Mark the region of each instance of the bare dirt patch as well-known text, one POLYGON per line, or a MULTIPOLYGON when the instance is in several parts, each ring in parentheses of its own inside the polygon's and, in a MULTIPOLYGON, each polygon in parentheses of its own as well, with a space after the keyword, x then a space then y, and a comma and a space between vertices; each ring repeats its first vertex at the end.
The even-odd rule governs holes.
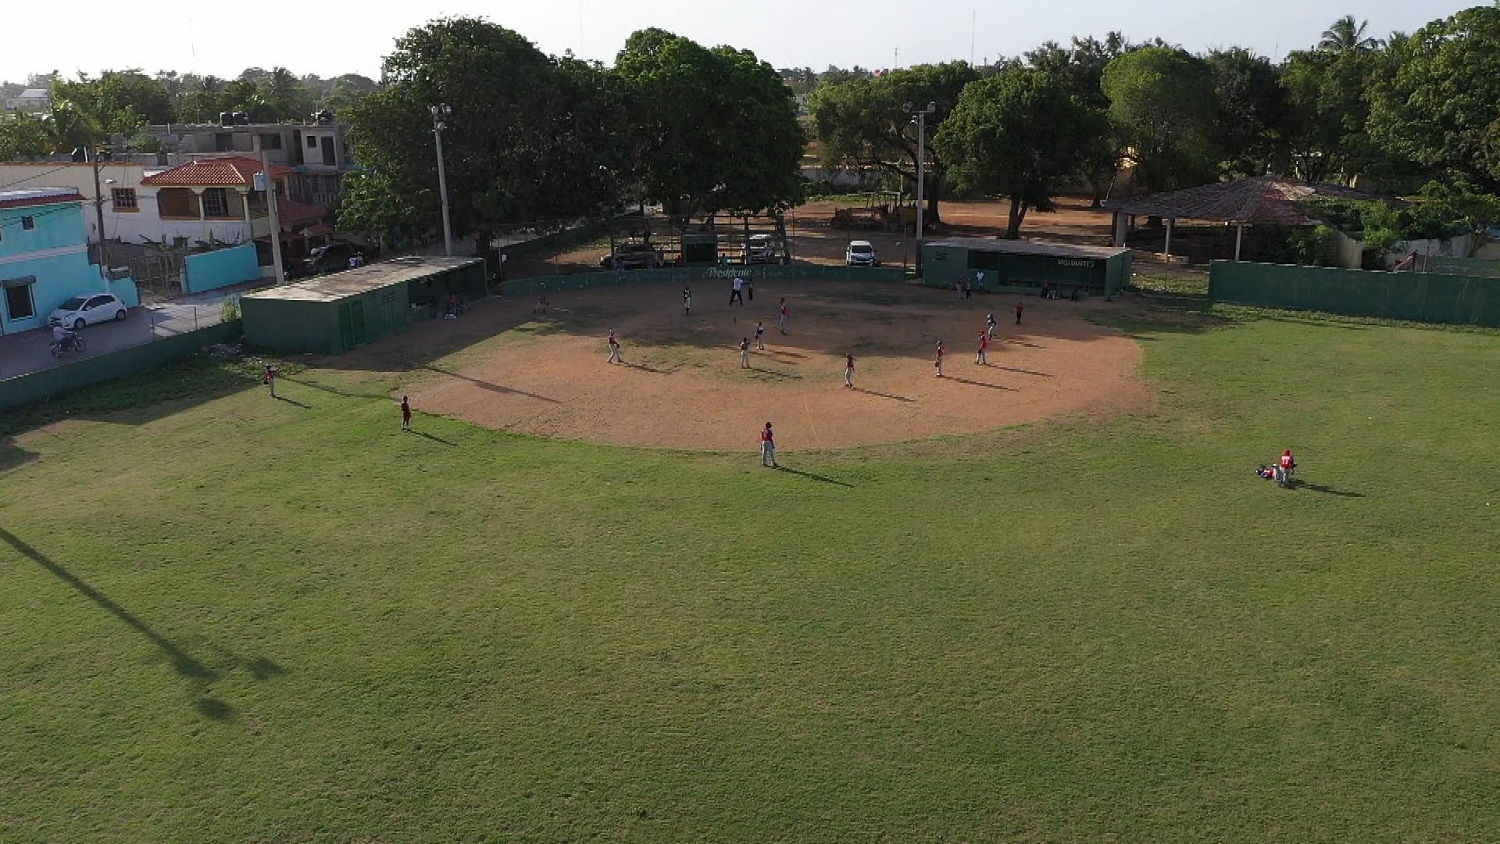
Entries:
POLYGON ((961 299, 954 294, 904 286, 783 282, 757 285, 753 302, 729 307, 727 284, 694 284, 694 313, 683 315, 680 287, 661 285, 555 294, 551 314, 532 315, 532 301, 491 300, 456 321, 428 323, 340 361, 341 366, 415 364, 413 382, 405 387, 418 411, 454 416, 494 428, 544 436, 634 446, 705 450, 752 449, 763 422, 774 421, 783 448, 827 449, 981 431, 1066 414, 1093 414, 1145 407, 1150 394, 1136 376, 1142 353, 1134 340, 1084 319, 1106 303, 1026 300, 1023 325, 1013 324, 1014 296, 961 299), (975 364, 977 338, 991 309, 1001 323, 986 366, 975 364), (752 340, 757 319, 766 326, 766 350, 752 350, 751 369, 740 368, 738 345, 743 336, 752 340), (612 327, 620 334, 625 365, 609 365, 604 335, 612 327), (934 376, 931 352, 940 337, 950 346, 943 379, 934 376), (777 330, 777 303, 787 296, 791 332, 783 337, 777 330), (856 357, 855 390, 842 384, 844 354, 856 357))

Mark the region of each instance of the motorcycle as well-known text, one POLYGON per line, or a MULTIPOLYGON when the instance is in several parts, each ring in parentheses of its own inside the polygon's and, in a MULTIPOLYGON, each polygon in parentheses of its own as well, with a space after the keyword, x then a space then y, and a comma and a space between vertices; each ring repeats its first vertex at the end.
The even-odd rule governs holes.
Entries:
POLYGON ((51 353, 56 358, 61 358, 65 352, 83 352, 85 349, 85 343, 82 337, 75 334, 71 334, 60 341, 53 341, 50 346, 51 353))

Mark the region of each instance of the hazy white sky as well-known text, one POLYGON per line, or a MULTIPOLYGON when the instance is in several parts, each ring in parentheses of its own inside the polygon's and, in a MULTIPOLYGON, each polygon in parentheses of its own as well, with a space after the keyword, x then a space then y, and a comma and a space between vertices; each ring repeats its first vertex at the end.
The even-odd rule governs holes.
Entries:
POLYGON ((550 54, 571 50, 583 57, 611 62, 631 31, 655 25, 711 45, 725 43, 749 49, 776 66, 862 65, 869 68, 971 58, 1015 55, 1045 40, 1120 30, 1137 41, 1157 36, 1195 51, 1230 45, 1248 46, 1274 58, 1315 42, 1326 25, 1347 12, 1369 20, 1371 33, 1379 38, 1396 29, 1409 31, 1481 0, 987 0, 534 0, 325 0, 143 4, 76 0, 49 11, 5 3, 0 15, 0 80, 21 81, 30 72, 139 68, 231 76, 248 66, 285 66, 299 74, 361 73, 375 77, 396 35, 436 17, 476 14, 516 30, 550 54))

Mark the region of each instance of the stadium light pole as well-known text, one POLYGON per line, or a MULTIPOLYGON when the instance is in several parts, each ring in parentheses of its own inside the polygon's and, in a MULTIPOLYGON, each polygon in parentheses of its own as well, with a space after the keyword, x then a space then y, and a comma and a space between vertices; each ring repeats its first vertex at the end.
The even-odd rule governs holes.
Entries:
POLYGON ((429 107, 433 121, 439 184, 441 200, 445 256, 452 256, 452 240, 448 196, 446 186, 445 167, 442 146, 442 132, 446 127, 446 121, 452 110, 448 104, 443 103, 429 107))
MULTIPOLYGON (((915 263, 919 273, 922 267, 922 249, 924 240, 925 194, 925 132, 926 116, 936 112, 936 102, 929 102, 925 108, 915 112, 914 119, 918 127, 918 152, 916 166, 916 219, 915 242, 915 263)), ((911 112, 912 105, 908 102, 906 109, 911 112)))

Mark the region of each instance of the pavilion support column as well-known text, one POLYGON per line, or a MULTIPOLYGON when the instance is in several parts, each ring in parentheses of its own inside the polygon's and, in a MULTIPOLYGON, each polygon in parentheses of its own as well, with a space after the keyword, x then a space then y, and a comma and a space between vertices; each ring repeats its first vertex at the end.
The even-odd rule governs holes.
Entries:
POLYGON ((1164 255, 1170 264, 1171 252, 1171 244, 1174 222, 1174 218, 1167 218, 1166 222, 1166 226, 1164 250, 1164 255))
POLYGON ((1114 241, 1113 245, 1116 247, 1124 247, 1126 244, 1126 215, 1117 211, 1113 215, 1114 227, 1114 241))
POLYGON ((1241 251, 1244 226, 1242 223, 1236 225, 1236 234, 1234 260, 1238 263, 1241 259, 1241 251))

